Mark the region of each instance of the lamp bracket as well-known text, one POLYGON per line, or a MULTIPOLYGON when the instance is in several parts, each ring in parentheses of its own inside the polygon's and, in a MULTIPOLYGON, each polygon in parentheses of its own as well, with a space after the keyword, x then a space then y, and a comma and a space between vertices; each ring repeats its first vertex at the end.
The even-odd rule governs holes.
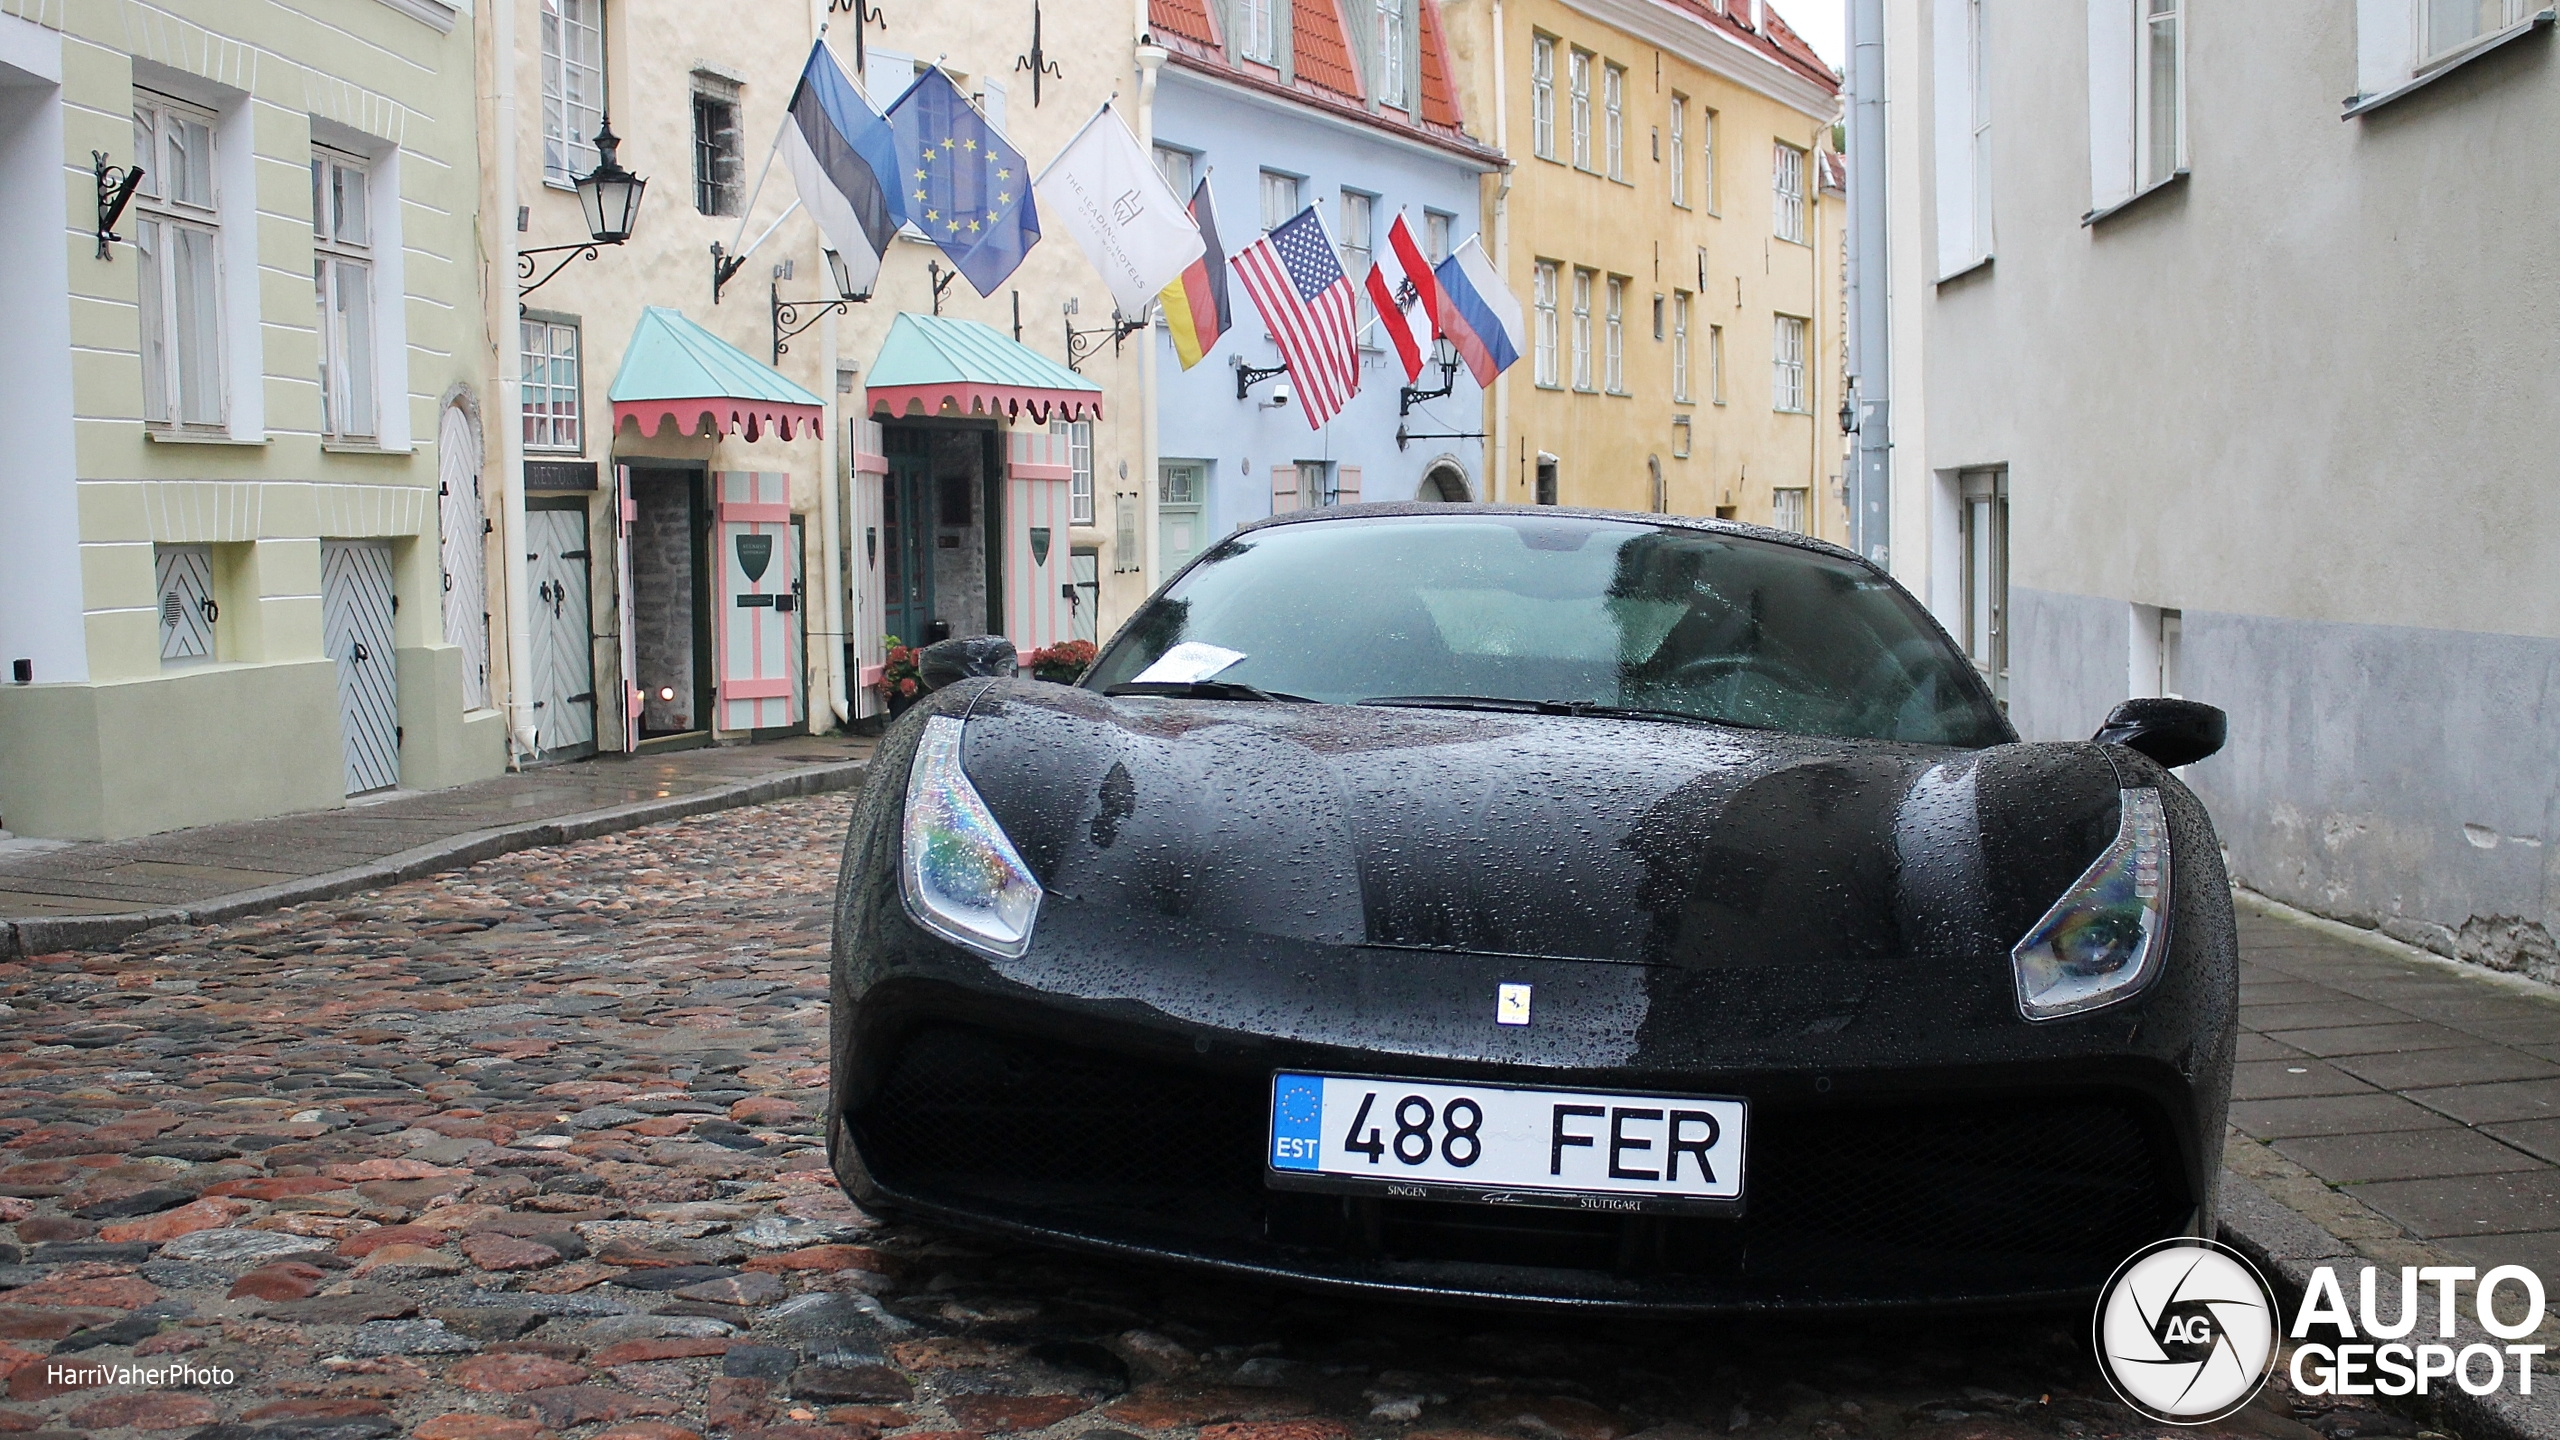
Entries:
POLYGON ((777 285, 771 288, 771 317, 774 334, 773 359, 777 366, 788 351, 787 340, 805 331, 829 313, 849 315, 851 303, 867 303, 870 295, 842 296, 831 299, 820 297, 805 300, 785 301, 780 298, 777 285), (802 307, 815 307, 804 321, 799 317, 802 307))
POLYGON ((1103 342, 1099 337, 1108 336, 1116 357, 1120 353, 1127 337, 1146 327, 1148 321, 1144 316, 1134 319, 1126 318, 1115 307, 1111 324, 1084 331, 1077 331, 1070 320, 1064 322, 1067 341, 1067 365, 1080 373, 1081 362, 1098 352, 1103 342))
POLYGON ((519 280, 531 280, 531 284, 519 285, 520 311, 522 298, 536 290, 553 278, 572 261, 581 257, 591 260, 598 258, 601 244, 620 245, 620 240, 600 242, 591 240, 563 245, 522 249, 517 252, 519 280), (563 257, 537 279, 533 278, 538 267, 535 257, 558 254, 563 257))
POLYGON ((1485 432, 1410 432, 1400 424, 1395 437, 1400 452, 1407 448, 1408 442, 1416 440, 1449 439, 1486 439, 1485 432))
POLYGON ((1242 364, 1240 360, 1235 367, 1236 379, 1236 397, 1240 400, 1248 398, 1249 388, 1255 383, 1287 373, 1289 368, 1286 363, 1271 367, 1258 367, 1242 364))
POLYGON ((110 244, 122 238, 113 231, 145 173, 142 166, 119 167, 110 164, 107 152, 93 150, 98 208, 96 236, 97 240, 96 259, 111 260, 110 244))
POLYGON ((1449 397, 1454 392, 1454 377, 1459 367, 1458 361, 1454 357, 1439 359, 1436 363, 1443 375, 1442 384, 1436 389, 1425 390, 1410 385, 1399 389, 1399 417, 1410 414, 1411 407, 1414 403, 1449 397))

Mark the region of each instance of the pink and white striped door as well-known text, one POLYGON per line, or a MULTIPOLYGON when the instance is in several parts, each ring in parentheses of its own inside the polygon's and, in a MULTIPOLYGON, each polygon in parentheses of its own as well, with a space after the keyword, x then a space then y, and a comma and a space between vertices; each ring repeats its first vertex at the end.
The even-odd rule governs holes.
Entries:
POLYGON ((1068 436, 1035 431, 1011 431, 1007 436, 1004 572, 1006 632, 1022 655, 1073 638, 1071 550, 1069 542, 1072 467, 1068 436))
POLYGON ((788 473, 779 472, 715 472, 716 617, 714 629, 717 652, 720 728, 739 731, 781 727, 798 723, 794 702, 795 668, 799 663, 796 563, 790 520, 788 473))

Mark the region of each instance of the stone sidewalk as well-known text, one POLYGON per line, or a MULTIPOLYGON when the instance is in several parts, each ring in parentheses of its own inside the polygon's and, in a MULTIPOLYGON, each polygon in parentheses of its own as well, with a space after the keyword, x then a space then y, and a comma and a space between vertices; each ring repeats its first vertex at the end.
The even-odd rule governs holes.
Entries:
POLYGON ((157 924, 207 923, 427 875, 525 848, 553 845, 707 811, 857 787, 874 744, 870 738, 829 735, 625 757, 615 754, 524 771, 450 789, 367 798, 342 808, 172 831, 125 841, 60 845, 20 840, 0 842, 0 959, 70 948, 107 946, 157 924))

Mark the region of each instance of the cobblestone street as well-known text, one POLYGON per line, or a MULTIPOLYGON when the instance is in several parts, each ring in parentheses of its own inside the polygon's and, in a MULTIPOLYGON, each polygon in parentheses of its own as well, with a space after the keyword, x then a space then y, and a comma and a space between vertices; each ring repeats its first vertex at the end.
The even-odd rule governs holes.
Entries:
MULTIPOLYGON (((528 1440, 538 1435, 673 1440, 689 1435, 968 1440, 1000 1434, 1189 1440, 1701 1440, 1708 1434, 1992 1440, 2160 1433, 2112 1401, 2086 1356, 2087 1316, 1717 1325, 1500 1315, 1358 1303, 1110 1263, 1017 1252, 861 1215, 836 1189, 816 1137, 825 1072, 827 904, 849 797, 822 796, 662 825, 218 927, 151 930, 114 952, 40 955, 0 973, 0 1433, 528 1440), (232 1371, 235 1383, 101 1384, 79 1370, 232 1371)), ((2278 1381, 2248 1411, 2204 1432, 2310 1440, 2278 1381)), ((2305 1412, 2329 1440, 2412 1430, 2371 1411, 2305 1412)))

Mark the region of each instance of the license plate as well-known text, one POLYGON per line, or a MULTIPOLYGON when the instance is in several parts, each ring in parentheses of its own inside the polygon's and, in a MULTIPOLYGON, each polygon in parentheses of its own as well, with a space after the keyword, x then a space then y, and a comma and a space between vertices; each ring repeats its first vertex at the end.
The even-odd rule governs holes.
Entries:
POLYGON ((1483 1084, 1443 1084, 1377 1077, 1283 1072, 1274 1076, 1266 1181, 1275 1188, 1607 1210, 1737 1213, 1743 1197, 1746 1102, 1738 1098, 1578 1092, 1483 1084))

